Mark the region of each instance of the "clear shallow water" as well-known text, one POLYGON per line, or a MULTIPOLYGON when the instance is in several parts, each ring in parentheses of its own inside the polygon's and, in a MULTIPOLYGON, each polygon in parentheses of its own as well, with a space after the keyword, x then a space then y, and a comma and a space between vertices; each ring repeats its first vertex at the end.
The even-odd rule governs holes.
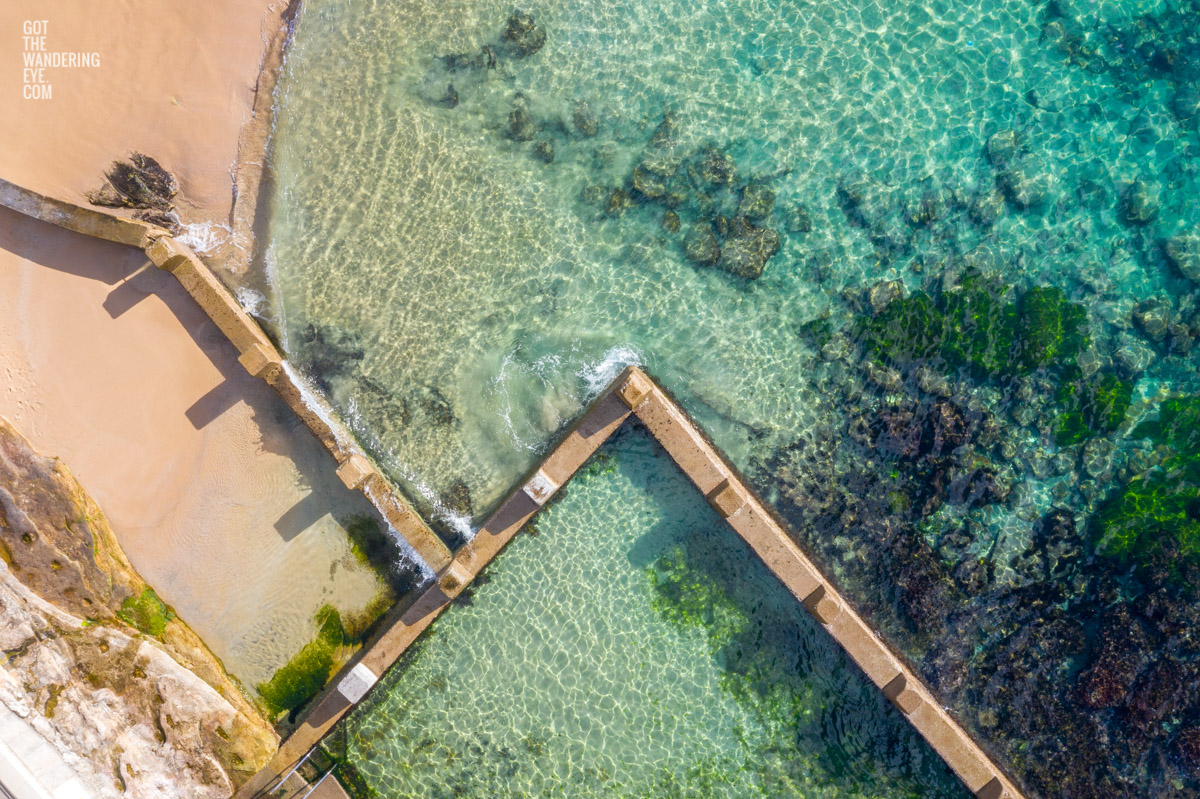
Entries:
MULTIPOLYGON (((311 354, 337 402, 416 492, 434 500, 462 480, 481 515, 621 362, 644 361, 676 392, 738 463, 791 442, 829 412, 813 385, 814 351, 792 329, 822 314, 841 313, 840 292, 885 277, 918 286, 928 265, 887 257, 837 207, 838 183, 867 173, 873 202, 897 206, 929 184, 968 196, 991 190, 995 179, 982 145, 995 130, 1016 128, 1035 144, 1032 162, 1050 197, 1048 214, 1003 213, 994 228, 980 228, 960 213, 942 229, 911 233, 910 253, 935 259, 986 245, 1014 282, 1048 281, 1074 290, 1146 297, 1167 282, 1136 264, 1110 201, 1121 185, 1147 170, 1176 168, 1194 143, 1170 114, 1145 117, 1145 98, 1070 65, 1043 40, 1044 11, 1025 0, 971 4, 725 2, 644 5, 634 2, 530 7, 550 34, 543 51, 480 76, 445 73, 437 58, 494 42, 510 9, 503 3, 308 4, 282 82, 275 160, 279 188, 270 250, 289 349, 302 360, 311 354), (813 223, 811 232, 789 234, 761 280, 750 284, 685 262, 678 239, 659 228, 662 206, 637 207, 614 219, 580 197, 591 186, 622 186, 665 112, 678 114, 680 152, 714 142, 730 151, 742 177, 778 175, 775 228, 784 231, 784 212, 803 202, 813 223), (518 93, 557 150, 548 166, 502 134, 518 93), (600 126, 594 139, 570 135, 574 103, 589 102, 600 126), (1082 174, 1108 199, 1082 203, 1073 189, 1082 174), (456 81, 461 103, 451 110, 427 100, 456 81)), ((1162 224, 1177 228, 1195 182, 1194 168, 1163 194, 1162 224)), ((1123 21, 1137 8, 1112 2, 1091 13, 1123 21)), ((899 213, 884 221, 885 235, 910 236, 899 213)))
POLYGON ((280 87, 274 159, 277 190, 269 258, 287 351, 319 381, 364 440, 452 535, 484 515, 621 364, 638 360, 657 374, 795 529, 797 534, 976 732, 998 750, 1036 796, 1138 796, 1195 790, 1200 769, 1200 705, 1155 688, 1200 681, 1171 676, 1172 663, 1200 664, 1198 649, 1166 619, 1190 616, 1175 582, 1128 577, 1129 564, 1094 557, 1091 528, 1104 497, 1162 459, 1131 430, 1168 393, 1200 390, 1197 352, 1175 345, 1200 333, 1195 287, 1165 258, 1165 240, 1200 225, 1195 97, 1200 71, 1200 10, 1194 2, 871 2, 541 3, 527 7, 548 34, 545 48, 525 60, 501 56, 496 69, 449 69, 443 57, 495 44, 512 7, 498 2, 307 3, 280 87), (872 312, 866 293, 885 279, 938 296, 972 269, 993 274, 1014 300, 1034 286, 1057 286, 1087 311, 1087 367, 1128 381, 1133 399, 1126 422, 1082 445, 1056 444, 1064 369, 983 378, 904 367, 895 375, 864 358, 854 332, 872 312), (683 249, 691 224, 735 214, 740 187, 757 180, 774 189, 776 209, 759 223, 778 232, 782 246, 756 282, 688 262, 683 249), (636 202, 619 213, 607 210, 615 187, 633 192, 633 170, 648 159, 680 159, 682 231, 665 229, 662 202, 636 202), (730 155, 738 177, 731 188, 712 191, 687 174, 710 144, 730 155), (1183 332, 1153 340, 1133 315, 1143 301, 1157 300, 1183 332), (519 107, 555 153, 551 164, 508 132, 519 107), (964 425, 965 444, 928 451, 926 425, 964 425), (1115 685, 1100 698, 1081 699, 1081 674, 1115 685), (595 114, 597 134, 589 137, 574 118, 581 101, 595 114), (1111 640, 1128 614, 1147 637, 1111 640), (1140 179, 1151 202, 1130 204, 1130 185, 1140 179), (668 112, 676 126, 654 142, 668 112), (458 106, 441 102, 452 82, 458 106))
POLYGON ((486 579, 450 610, 386 678, 386 687, 351 717, 334 739, 367 785, 389 799, 408 797, 647 797, 966 797, 966 791, 888 703, 725 525, 645 433, 631 431, 608 445, 536 524, 536 536, 522 534, 486 572, 486 579))

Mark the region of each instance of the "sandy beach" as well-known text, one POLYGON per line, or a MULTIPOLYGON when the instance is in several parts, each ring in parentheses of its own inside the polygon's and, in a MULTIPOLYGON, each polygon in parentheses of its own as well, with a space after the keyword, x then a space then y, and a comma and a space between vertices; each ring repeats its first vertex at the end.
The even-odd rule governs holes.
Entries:
MULTIPOLYGON (((40 451, 63 459, 105 511, 134 565, 248 687, 266 679, 313 636, 313 614, 326 602, 353 612, 375 598, 382 583, 354 559, 338 519, 372 511, 361 495, 343 489, 328 455, 266 385, 249 377, 237 363, 236 352, 172 277, 155 269, 140 251, 88 238, 0 210, 0 364, 6 379, 0 394, 0 410, 40 451)), ((49 195, 82 204, 109 162, 134 150, 151 154, 178 175, 178 208, 185 222, 229 224, 239 137, 251 115, 259 70, 287 3, 226 0, 202 3, 60 0, 50 3, 19 0, 0 5, 0 29, 13 45, 0 49, 0 141, 0 176, 49 195), (25 100, 24 58, 31 52, 97 52, 100 66, 49 69, 37 77, 52 87, 50 100, 25 100), (27 41, 25 22, 42 20, 32 28, 45 41, 27 41)))
POLYGON ((105 511, 135 567, 207 642, 232 674, 250 686, 268 677, 312 637, 314 612, 326 602, 354 611, 372 600, 380 586, 376 575, 356 562, 337 519, 373 510, 359 494, 345 490, 335 476, 333 460, 266 385, 248 376, 237 363, 235 350, 170 275, 157 271, 138 251, 82 237, 5 210, 0 211, 0 367, 5 377, 0 411, 43 452, 61 457, 105 511))

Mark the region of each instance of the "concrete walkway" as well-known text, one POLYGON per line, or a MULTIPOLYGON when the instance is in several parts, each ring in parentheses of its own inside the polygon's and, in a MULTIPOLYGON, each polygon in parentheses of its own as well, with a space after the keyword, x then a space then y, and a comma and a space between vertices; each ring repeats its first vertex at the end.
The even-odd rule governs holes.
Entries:
POLYGON ((66 763, 58 751, 21 718, 0 705, 0 787, 0 797, 6 791, 12 799, 92 799, 95 795, 66 763))

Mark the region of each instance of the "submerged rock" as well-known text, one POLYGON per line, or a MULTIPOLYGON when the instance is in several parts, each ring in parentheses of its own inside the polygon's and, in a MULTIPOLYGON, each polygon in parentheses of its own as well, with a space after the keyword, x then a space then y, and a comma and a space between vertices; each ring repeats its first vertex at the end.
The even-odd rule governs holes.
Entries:
POLYGON ((928 226, 942 217, 945 213, 946 205, 944 193, 936 188, 930 180, 925 180, 917 190, 906 199, 904 205, 904 217, 912 227, 919 228, 928 226))
POLYGON ((441 504, 448 510, 456 515, 471 518, 474 514, 470 491, 465 481, 458 479, 453 482, 449 488, 440 498, 441 504))
POLYGON ((701 179, 709 184, 719 186, 728 185, 734 183, 736 179, 736 166, 731 156, 715 146, 707 146, 704 151, 698 164, 697 171, 701 179))
POLYGON ((1090 708, 1107 708, 1123 703, 1137 676, 1147 661, 1151 650, 1151 639, 1140 622, 1130 614, 1123 603, 1111 609, 1101 621, 1099 654, 1089 668, 1080 675, 1079 688, 1081 699, 1084 705, 1090 708))
POLYGON ((298 334, 297 362, 321 389, 327 393, 332 390, 332 381, 356 368, 365 356, 365 350, 358 336, 337 326, 309 323, 298 334))
POLYGON ((1005 197, 998 189, 988 188, 971 197, 968 206, 968 213, 973 222, 983 228, 992 227, 1003 213, 1005 208, 1005 197))
POLYGON ((1012 205, 1021 210, 1027 210, 1041 205, 1045 200, 1051 188, 1052 180, 1049 174, 1039 169, 1028 161, 1021 161, 1008 165, 997 174, 997 184, 1012 205))
POLYGON ((439 426, 449 426, 456 425, 459 421, 450 402, 437 387, 430 385, 418 387, 414 393, 415 404, 423 412, 427 423, 439 426))
POLYGON ((811 232, 813 225, 810 213, 807 207, 801 203, 797 203, 786 210, 783 216, 786 231, 791 234, 799 234, 811 232))
POLYGON ((640 165, 634 168, 631 179, 632 188, 641 196, 649 200, 658 200, 664 198, 667 193, 667 186, 664 180, 640 165))
POLYGON ((475 69, 496 69, 498 61, 495 51, 489 46, 485 45, 478 54, 472 55, 461 53, 449 54, 441 57, 446 71, 451 72, 457 72, 475 69))
POLYGON ((523 58, 533 54, 542 49, 546 42, 546 33, 535 21, 533 17, 527 13, 520 11, 514 11, 507 21, 502 39, 508 51, 516 57, 523 58))
POLYGON ((613 215, 620 215, 634 204, 630 195, 623 189, 618 188, 611 191, 606 202, 605 209, 608 214, 613 215))
POLYGON ((720 251, 719 266, 736 275, 750 279, 756 279, 761 276, 767 263, 780 250, 781 242, 779 234, 774 229, 755 226, 743 217, 738 217, 730 226, 729 235, 720 251))
POLYGON ((903 298, 905 294, 904 284, 896 279, 888 281, 881 281, 872 285, 868 292, 868 300, 875 313, 880 313, 894 300, 903 298))
POLYGON ((1029 547, 1020 555, 1013 558, 1012 565, 1015 570, 1029 580, 1063 580, 1082 562, 1084 554, 1082 537, 1078 532, 1073 514, 1065 508, 1058 508, 1049 512, 1035 523, 1029 547))
POLYGON ((552 140, 543 138, 535 140, 532 150, 534 156, 539 160, 547 164, 552 163, 555 158, 555 147, 552 140))
POLYGON ((1166 242, 1165 251, 1169 260, 1183 276, 1196 283, 1200 283, 1200 233, 1194 232, 1189 232, 1172 237, 1166 242))
POLYGON ((599 130, 599 121, 587 102, 581 101, 574 105, 572 113, 572 123, 577 134, 583 137, 588 138, 596 136, 599 130))
POLYGON ((681 224, 680 218, 676 212, 672 210, 667 210, 664 214, 661 220, 661 225, 663 229, 671 233, 676 233, 680 230, 681 224))
POLYGON ((885 214, 878 185, 866 175, 855 174, 838 181, 836 193, 837 201, 850 224, 856 227, 869 229, 883 218, 885 214))
POLYGON ((1000 169, 1004 168, 1019 155, 1020 149, 1016 132, 1012 130, 1002 130, 991 135, 988 139, 986 145, 986 151, 988 159, 992 165, 1000 169))
POLYGON ((1163 342, 1168 334, 1171 322, 1171 308, 1170 303, 1160 298, 1152 298, 1136 305, 1132 317, 1134 324, 1151 340, 1157 343, 1163 342))
POLYGON ((1136 377, 1146 370, 1154 360, 1156 355, 1152 349, 1130 334, 1122 334, 1117 343, 1117 348, 1114 354, 1114 360, 1124 375, 1131 378, 1136 377))
POLYGON ((759 221, 770 215, 775 206, 775 193, 770 187, 764 184, 749 184, 743 188, 737 211, 738 215, 754 221, 759 221))
POLYGON ((448 83, 445 92, 438 102, 446 108, 454 108, 458 106, 459 102, 459 95, 453 84, 448 83))
POLYGON ((666 149, 674 147, 678 144, 679 121, 678 114, 673 111, 666 111, 661 119, 649 141, 649 146, 658 149, 666 149))
POLYGON ((533 141, 538 131, 526 106, 522 103, 518 103, 509 113, 505 134, 506 138, 516 141, 533 141))
POLYGON ((1176 743, 1178 753, 1183 762, 1195 773, 1200 773, 1200 726, 1194 726, 1183 730, 1179 733, 1176 743))
POLYGON ((698 222, 692 226, 684 240, 684 249, 686 257, 694 263, 702 265, 708 265, 715 264, 721 255, 721 248, 711 224, 704 222, 698 222))
POLYGON ((713 220, 713 226, 719 236, 723 238, 730 235, 730 230, 731 220, 723 214, 717 214, 713 220))
POLYGON ((1153 221, 1158 215, 1160 207, 1159 192, 1157 185, 1139 179, 1128 185, 1122 193, 1118 210, 1122 220, 1126 225, 1137 226, 1146 225, 1153 221))

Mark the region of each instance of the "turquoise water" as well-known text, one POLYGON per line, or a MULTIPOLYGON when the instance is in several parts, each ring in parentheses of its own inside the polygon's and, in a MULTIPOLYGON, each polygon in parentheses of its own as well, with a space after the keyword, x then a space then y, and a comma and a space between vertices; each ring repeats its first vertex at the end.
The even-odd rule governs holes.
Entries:
POLYGON ((961 797, 967 794, 936 756, 723 523, 645 433, 630 433, 609 444, 536 524, 535 535, 521 534, 477 583, 385 678, 387 685, 349 719, 334 740, 366 784, 385 797, 806 797, 961 797))
POLYGON ((299 20, 277 99, 274 212, 267 263, 274 315, 290 357, 308 372, 449 540, 461 541, 624 363, 641 362, 663 381, 794 529, 800 540, 1035 796, 1146 796, 1200 790, 1200 669, 1191 616, 1198 569, 1181 533, 1197 514, 1182 494, 1128 502, 1175 462, 1139 429, 1168 396, 1200 392, 1200 300, 1200 206, 1200 3, 1159 0, 922 2, 540 2, 526 8, 545 32, 545 47, 519 59, 499 41, 512 6, 483 1, 365 3, 310 0, 299 20), (1121 540, 1113 509, 1147 508, 1148 533, 1121 540), (733 274, 755 246, 767 253, 779 246, 756 280, 733 274), (1047 287, 1076 306, 1046 310, 1047 287))

